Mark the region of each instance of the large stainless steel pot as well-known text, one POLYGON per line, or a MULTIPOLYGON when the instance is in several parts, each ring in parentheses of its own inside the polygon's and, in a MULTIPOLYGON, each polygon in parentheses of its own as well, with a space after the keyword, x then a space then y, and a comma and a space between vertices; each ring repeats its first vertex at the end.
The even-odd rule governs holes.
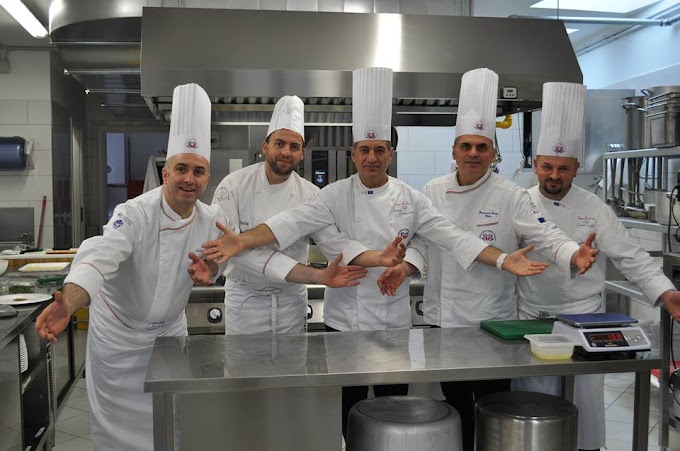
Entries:
POLYGON ((644 90, 644 93, 648 95, 646 114, 646 120, 648 125, 649 143, 651 147, 674 147, 680 145, 680 86, 661 86, 659 87, 654 87, 644 90))
POLYGON ((651 111, 647 113, 647 121, 649 124, 650 143, 652 147, 674 147, 680 145, 680 105, 674 107, 670 106, 666 106, 661 109, 654 112, 651 111))
POLYGON ((656 194, 657 197, 656 202, 656 220, 659 224, 666 225, 671 224, 676 226, 676 220, 680 222, 680 204, 677 200, 677 193, 673 194, 671 203, 671 194, 669 192, 661 191, 657 191, 656 194), (671 205, 672 203, 672 210, 673 214, 671 214, 671 205))
POLYGON ((666 101, 673 98, 676 98, 678 93, 680 93, 680 86, 659 86, 657 87, 653 87, 643 90, 643 93, 649 97, 649 104, 654 105, 666 101))
POLYGON ((484 396, 477 401, 475 409, 475 451, 577 451, 577 442, 578 410, 571 402, 551 395, 540 393, 518 392, 500 392, 484 396))
POLYGON ((622 98, 622 107, 625 111, 624 120, 624 137, 623 142, 624 150, 639 149, 650 148, 650 138, 648 130, 648 125, 646 120, 647 96, 634 96, 622 98))

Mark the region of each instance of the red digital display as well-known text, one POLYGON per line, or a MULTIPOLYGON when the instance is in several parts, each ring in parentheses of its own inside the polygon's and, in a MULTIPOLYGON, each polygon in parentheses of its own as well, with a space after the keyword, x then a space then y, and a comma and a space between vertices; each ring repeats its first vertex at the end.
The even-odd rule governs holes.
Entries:
POLYGON ((621 332, 615 332, 613 333, 590 334, 589 335, 589 339, 592 341, 624 341, 624 338, 621 332))

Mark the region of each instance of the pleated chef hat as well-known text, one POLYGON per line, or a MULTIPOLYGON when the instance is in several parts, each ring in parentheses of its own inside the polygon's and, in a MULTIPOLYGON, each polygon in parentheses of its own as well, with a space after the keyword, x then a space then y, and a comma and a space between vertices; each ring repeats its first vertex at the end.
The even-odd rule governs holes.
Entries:
POLYGON ((269 125, 267 133, 267 137, 277 130, 286 129, 296 132, 304 139, 304 105, 300 97, 287 95, 280 98, 276 104, 269 125))
POLYGON ((459 104, 455 132, 456 137, 469 134, 482 136, 494 140, 496 115, 498 86, 498 74, 484 67, 466 72, 462 77, 459 104))
POLYGON ((543 96, 541 126, 536 155, 571 157, 581 160, 583 145, 583 132, 585 109, 585 100, 586 86, 581 84, 558 82, 548 82, 543 85, 543 96))
POLYGON ((167 159, 178 154, 189 153, 199 155, 210 161, 211 102, 206 92, 197 84, 191 83, 175 87, 173 92, 171 120, 167 155, 167 159))
POLYGON ((357 69, 353 71, 353 94, 352 103, 353 143, 363 140, 391 140, 392 100, 392 70, 388 68, 376 67, 357 69))

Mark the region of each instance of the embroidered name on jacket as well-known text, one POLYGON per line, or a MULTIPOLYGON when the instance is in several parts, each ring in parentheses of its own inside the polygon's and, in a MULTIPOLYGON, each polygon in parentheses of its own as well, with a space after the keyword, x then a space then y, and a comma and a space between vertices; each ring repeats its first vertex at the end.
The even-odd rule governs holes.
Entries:
POLYGON ((412 202, 406 201, 397 202, 392 211, 393 216, 404 216, 413 215, 414 213, 412 202))
POLYGON ((583 227, 594 228, 596 223, 596 219, 595 217, 586 215, 587 216, 579 216, 581 215, 577 216, 577 221, 576 226, 579 227, 583 227))

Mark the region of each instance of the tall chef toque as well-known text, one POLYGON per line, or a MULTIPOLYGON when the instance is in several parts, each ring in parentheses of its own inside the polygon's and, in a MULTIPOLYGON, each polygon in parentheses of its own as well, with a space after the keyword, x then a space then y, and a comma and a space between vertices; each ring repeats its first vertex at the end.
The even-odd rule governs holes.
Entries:
POLYGON ((304 105, 300 97, 287 95, 280 98, 276 104, 268 127, 267 138, 274 132, 281 129, 287 129, 298 133, 304 139, 304 105))
POLYGON ((353 143, 364 140, 391 140, 392 102, 392 70, 388 68, 376 67, 357 69, 353 71, 353 96, 352 101, 353 143))
POLYGON ((463 76, 461 82, 460 97, 455 132, 456 138, 463 135, 476 135, 483 136, 494 141, 498 87, 498 74, 484 67, 466 72, 463 76))
POLYGON ((199 85, 191 83, 175 87, 173 94, 170 130, 168 145, 167 158, 180 154, 186 153, 195 154, 203 157, 210 163, 210 151, 211 103, 207 94, 199 85))
POLYGON ((557 82, 548 82, 543 85, 543 97, 541 126, 536 155, 570 157, 580 160, 583 148, 583 138, 585 107, 585 100, 586 86, 581 84, 557 82))

